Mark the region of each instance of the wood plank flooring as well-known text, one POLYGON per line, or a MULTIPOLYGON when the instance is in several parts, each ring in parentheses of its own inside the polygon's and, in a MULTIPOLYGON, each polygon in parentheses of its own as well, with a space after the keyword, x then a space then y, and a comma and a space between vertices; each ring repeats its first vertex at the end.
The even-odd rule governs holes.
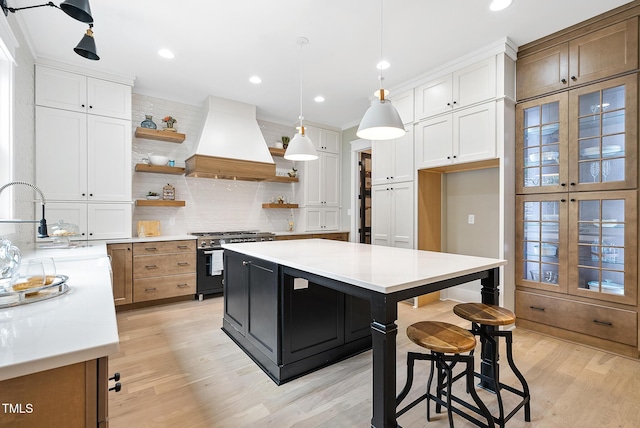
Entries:
MULTIPOLYGON (((223 305, 221 296, 200 301, 190 301, 118 313, 120 351, 109 358, 109 372, 121 372, 122 392, 109 392, 110 428, 177 427, 201 428, 278 427, 314 428, 369 427, 371 416, 371 351, 277 387, 221 330, 223 305)), ((532 396, 532 423, 524 423, 522 410, 509 421, 508 427, 579 428, 640 427, 640 362, 516 328, 514 332, 514 360, 529 382, 532 396)), ((440 301, 415 310, 404 303, 399 304, 397 391, 401 390, 406 378, 406 351, 421 349, 406 339, 405 328, 413 322, 430 319, 451 322, 468 328, 467 323, 451 313, 454 302, 440 301)), ((421 403, 400 418, 399 422, 403 428, 432 427, 449 427, 446 413, 438 414, 427 424, 425 404, 421 403)), ((419 396, 428 373, 427 365, 417 363, 414 387, 407 401, 419 396)), ((484 391, 479 392, 491 410, 496 410, 494 396, 484 391)), ((504 382, 512 384, 515 379, 504 362, 501 374, 504 382)), ((455 426, 460 428, 472 427, 467 421, 454 415, 455 426)), ((456 392, 463 394, 461 383, 456 392)))

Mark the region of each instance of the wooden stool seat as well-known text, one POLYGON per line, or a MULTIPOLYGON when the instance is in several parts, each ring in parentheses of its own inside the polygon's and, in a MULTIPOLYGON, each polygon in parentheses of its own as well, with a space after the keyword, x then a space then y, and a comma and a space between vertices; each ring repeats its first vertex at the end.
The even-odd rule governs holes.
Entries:
POLYGON ((513 312, 505 308, 499 306, 480 303, 462 303, 454 306, 453 310, 456 315, 471 322, 484 325, 496 326, 507 325, 515 323, 516 317, 513 312))
POLYGON ((410 340, 416 344, 422 347, 438 353, 458 354, 475 349, 476 341, 475 336, 467 330, 449 323, 432 321, 425 321, 412 324, 407 329, 407 335, 410 340))

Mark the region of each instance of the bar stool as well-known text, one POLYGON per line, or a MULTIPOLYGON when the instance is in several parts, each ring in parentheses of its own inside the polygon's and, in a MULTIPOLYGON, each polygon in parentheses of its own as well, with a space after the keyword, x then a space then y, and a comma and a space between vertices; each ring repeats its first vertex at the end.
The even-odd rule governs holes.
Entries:
POLYGON ((496 351, 490 355, 491 377, 481 373, 474 373, 481 380, 481 384, 490 385, 489 388, 496 394, 499 410, 499 417, 494 419, 500 428, 504 428, 505 424, 520 408, 524 407, 525 421, 530 423, 530 395, 528 385, 523 375, 517 368, 513 360, 512 349, 512 331, 500 331, 497 327, 515 323, 516 316, 513 312, 503 307, 481 303, 465 303, 454 306, 453 310, 456 315, 472 323, 471 333, 480 337, 483 343, 490 343, 496 351), (498 337, 504 337, 506 341, 507 360, 510 368, 521 383, 522 391, 500 382, 497 358, 498 337), (506 390, 523 398, 509 414, 505 416, 501 390, 506 390))
POLYGON ((407 352, 407 380, 403 389, 396 399, 396 409, 410 391, 413 382, 414 360, 427 360, 431 362, 430 374, 428 380, 426 393, 399 411, 396 416, 400 416, 419 403, 426 399, 427 403, 427 420, 430 421, 430 400, 434 400, 438 408, 444 405, 447 409, 450 427, 454 428, 452 411, 483 428, 495 428, 493 417, 478 395, 473 384, 474 378, 474 354, 462 355, 462 353, 474 351, 476 344, 476 339, 469 331, 449 323, 432 321, 424 321, 410 325, 407 329, 407 337, 416 344, 431 351, 430 354, 407 352), (487 424, 464 412, 452 406, 451 401, 452 396, 451 391, 453 376, 453 368, 458 363, 465 363, 465 371, 460 375, 466 375, 466 387, 478 407, 477 412, 486 418, 487 424), (431 394, 431 387, 434 375, 434 365, 438 373, 437 380, 436 395, 431 394), (446 392, 446 402, 441 398, 446 392))

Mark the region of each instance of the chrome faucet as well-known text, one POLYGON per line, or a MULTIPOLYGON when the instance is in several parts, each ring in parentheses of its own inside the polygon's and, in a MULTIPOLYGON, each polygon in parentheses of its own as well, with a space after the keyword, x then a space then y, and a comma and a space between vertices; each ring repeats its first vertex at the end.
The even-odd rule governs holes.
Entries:
POLYGON ((15 185, 24 185, 29 187, 36 191, 40 195, 42 208, 42 219, 38 221, 39 220, 16 220, 10 219, 4 220, 0 219, 0 223, 39 223, 38 232, 38 238, 47 238, 48 236, 47 226, 45 216, 45 207, 46 201, 43 192, 36 186, 30 183, 23 181, 14 181, 6 184, 0 187, 0 195, 5 188, 15 185))

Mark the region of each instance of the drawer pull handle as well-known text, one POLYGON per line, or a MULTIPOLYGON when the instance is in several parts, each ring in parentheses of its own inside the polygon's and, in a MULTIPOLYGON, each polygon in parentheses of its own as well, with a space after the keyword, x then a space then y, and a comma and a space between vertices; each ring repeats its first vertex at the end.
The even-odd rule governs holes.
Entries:
POLYGON ((155 247, 145 247, 145 251, 157 251, 157 248, 155 247))
POLYGON ((187 262, 178 262, 177 265, 180 266, 187 266, 190 264, 187 262))
POLYGON ((593 322, 599 325, 607 326, 611 327, 613 326, 611 322, 600 321, 596 319, 594 319, 593 322))
POLYGON ((151 287, 149 288, 145 288, 145 292, 150 292, 155 291, 158 289, 155 287, 151 287))
POLYGON ((150 269, 156 269, 159 268, 155 265, 146 265, 145 268, 150 269))
POLYGON ((116 393, 121 391, 122 386, 120 382, 117 382, 114 387, 109 388, 108 391, 115 391, 116 393))
POLYGON ((185 288, 188 287, 188 284, 184 283, 185 284, 177 284, 177 287, 181 288, 185 288))
POLYGON ((251 264, 251 261, 244 261, 241 263, 245 266, 251 264))
POLYGON ((542 307, 530 306, 530 309, 537 311, 539 311, 544 312, 545 310, 546 309, 542 307))
POLYGON ((184 249, 182 250, 186 249, 190 249, 189 248, 188 246, 180 245, 176 247, 179 249, 184 249))

